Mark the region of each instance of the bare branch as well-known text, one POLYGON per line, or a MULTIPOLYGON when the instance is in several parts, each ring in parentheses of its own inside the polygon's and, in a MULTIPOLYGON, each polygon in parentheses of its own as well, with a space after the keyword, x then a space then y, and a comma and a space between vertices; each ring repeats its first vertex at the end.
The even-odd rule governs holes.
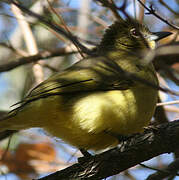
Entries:
POLYGON ((68 55, 75 53, 75 51, 67 51, 67 49, 65 48, 59 48, 54 50, 48 51, 43 51, 35 55, 30 56, 26 57, 24 57, 8 62, 1 64, 0 65, 0 72, 3 72, 11 70, 22 65, 24 65, 30 63, 39 61, 41 59, 47 59, 52 57, 68 55))

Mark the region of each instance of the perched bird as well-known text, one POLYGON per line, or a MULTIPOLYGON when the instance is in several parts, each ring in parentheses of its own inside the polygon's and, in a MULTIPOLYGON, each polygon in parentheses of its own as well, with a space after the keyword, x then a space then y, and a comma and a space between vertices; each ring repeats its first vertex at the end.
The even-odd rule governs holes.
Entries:
POLYGON ((55 74, 37 86, 20 102, 18 107, 10 112, 7 117, 0 121, 0 132, 7 130, 18 130, 36 127, 42 128, 52 135, 60 138, 64 141, 78 148, 88 150, 99 150, 116 146, 119 142, 117 136, 124 136, 143 131, 143 128, 148 125, 154 113, 157 101, 158 92, 157 89, 128 76, 128 74, 132 75, 145 81, 157 86, 158 82, 154 68, 151 62, 145 62, 141 55, 141 51, 156 47, 154 42, 171 34, 166 32, 151 33, 146 27, 135 20, 130 19, 124 20, 121 19, 109 27, 106 31, 100 43, 93 52, 93 56, 85 58, 62 72, 55 74))

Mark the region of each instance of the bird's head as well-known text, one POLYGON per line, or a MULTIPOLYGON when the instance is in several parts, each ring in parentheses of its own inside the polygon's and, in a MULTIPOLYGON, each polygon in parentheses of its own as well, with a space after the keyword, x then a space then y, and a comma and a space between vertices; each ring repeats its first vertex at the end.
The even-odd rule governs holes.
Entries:
POLYGON ((146 26, 142 24, 135 20, 130 19, 126 20, 122 20, 118 21, 117 21, 113 24, 106 30, 98 49, 104 52, 113 50, 130 51, 136 51, 141 50, 147 48, 151 48, 152 50, 155 46, 155 42, 163 38, 168 36, 173 33, 167 32, 160 32, 154 33, 150 32, 146 26))

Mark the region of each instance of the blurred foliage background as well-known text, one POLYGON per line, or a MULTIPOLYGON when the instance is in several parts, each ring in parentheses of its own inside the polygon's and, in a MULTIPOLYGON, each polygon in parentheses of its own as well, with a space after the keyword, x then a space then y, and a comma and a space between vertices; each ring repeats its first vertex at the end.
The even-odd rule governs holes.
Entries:
MULTIPOLYGON (((0 110, 3 112, 12 109, 11 105, 21 100, 30 89, 57 71, 61 71, 82 58, 77 51, 76 47, 66 38, 55 32, 31 16, 26 16, 14 6, 0 1, 0 95, 0 110), (31 63, 6 70, 1 70, 1 66, 6 63, 15 61, 21 58, 30 56, 40 54, 42 59, 35 63, 31 63), (52 57, 48 57, 48 53, 52 53, 52 57)), ((66 167, 76 162, 77 157, 81 156, 78 150, 65 144, 58 139, 48 136, 41 129, 35 129, 23 131, 12 136, 10 142, 6 139, 0 143, 0 153, 2 157, 0 164, 1 179, 23 179, 25 180, 39 177, 66 167)), ((64 28, 68 27, 69 31, 79 37, 81 42, 89 48, 91 48, 98 44, 106 27, 116 20, 116 18, 111 10, 105 7, 97 0, 21 0, 20 2, 31 10, 52 21, 64 28)), ((163 30, 173 32, 173 35, 166 39, 162 40, 161 44, 165 44, 170 42, 179 40, 178 31, 152 15, 146 15, 143 8, 137 0, 126 0, 126 5, 125 12, 131 16, 138 19, 149 27, 151 31, 158 31, 163 30)), ((179 25, 179 0, 144 0, 142 2, 149 8, 151 4, 160 16, 170 21, 175 25, 179 25)), ((165 104, 162 106, 164 111, 160 117, 164 115, 166 121, 171 121, 179 118, 179 101, 178 97, 168 94, 160 92, 160 96, 161 102, 170 101, 172 105, 165 104)), ((121 179, 142 180, 148 177, 148 175, 156 171, 139 165, 118 175, 108 178, 111 179, 121 179)), ((144 163, 147 165, 159 169, 166 167, 174 158, 178 157, 176 152, 175 157, 172 155, 162 155, 144 163)), ((166 72, 160 69, 158 76, 162 86, 170 88, 175 91, 179 91, 178 84, 178 80, 174 81, 166 72)), ((170 67, 174 73, 176 79, 179 78, 179 62, 175 62, 170 67)), ((120 0, 114 0, 115 4, 119 7, 125 2, 120 0)), ((119 10, 120 16, 124 15, 119 10)), ((179 179, 177 175, 174 179, 179 179)))

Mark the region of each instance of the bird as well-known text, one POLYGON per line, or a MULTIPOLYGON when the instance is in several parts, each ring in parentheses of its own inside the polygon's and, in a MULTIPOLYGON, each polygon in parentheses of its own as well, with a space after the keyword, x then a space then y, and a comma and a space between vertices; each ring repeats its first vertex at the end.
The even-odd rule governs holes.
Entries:
POLYGON ((146 62, 146 59, 141 55, 143 51, 147 50, 154 49, 157 41, 170 35, 170 32, 158 32, 154 33, 150 32, 146 26, 131 18, 129 19, 120 19, 107 28, 99 44, 92 51, 93 53, 61 72, 56 73, 32 89, 16 106, 4 119, 0 121, 0 132, 8 130, 19 130, 37 127, 42 128, 52 136, 59 138, 64 142, 80 149, 97 151, 117 146, 120 143, 118 137, 126 136, 144 131, 144 127, 148 126, 155 110, 158 97, 158 89, 136 79, 141 79, 145 82, 148 82, 154 86, 158 87, 158 81, 155 70, 151 62, 146 62))

